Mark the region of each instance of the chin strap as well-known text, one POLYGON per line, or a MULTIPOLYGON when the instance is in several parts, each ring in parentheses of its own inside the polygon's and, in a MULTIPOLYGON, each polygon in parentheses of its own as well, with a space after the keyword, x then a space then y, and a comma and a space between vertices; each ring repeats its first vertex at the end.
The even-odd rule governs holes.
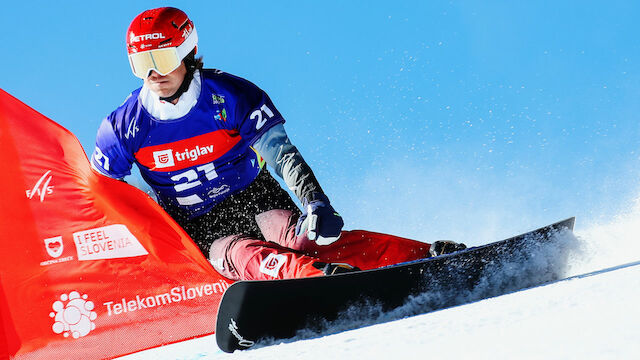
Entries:
POLYGON ((195 60, 195 50, 189 54, 185 57, 183 61, 185 64, 187 71, 183 80, 180 86, 176 92, 172 95, 168 97, 160 97, 159 99, 162 101, 171 102, 177 99, 184 93, 189 89, 190 84, 193 79, 195 71, 202 67, 202 63, 201 58, 195 60))

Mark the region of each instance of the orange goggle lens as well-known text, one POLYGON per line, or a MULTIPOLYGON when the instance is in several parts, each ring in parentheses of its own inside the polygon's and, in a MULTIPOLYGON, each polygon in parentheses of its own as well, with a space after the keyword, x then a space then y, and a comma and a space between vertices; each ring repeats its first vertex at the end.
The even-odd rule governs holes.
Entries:
POLYGON ((176 47, 152 50, 138 53, 129 54, 130 65, 135 76, 144 79, 148 76, 150 71, 153 70, 164 76, 170 73, 179 67, 181 63, 181 60, 178 55, 176 47))

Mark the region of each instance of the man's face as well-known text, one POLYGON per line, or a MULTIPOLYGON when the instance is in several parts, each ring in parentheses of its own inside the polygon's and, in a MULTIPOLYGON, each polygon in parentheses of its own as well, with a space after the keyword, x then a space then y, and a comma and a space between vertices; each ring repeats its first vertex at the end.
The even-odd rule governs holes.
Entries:
POLYGON ((149 89, 160 97, 168 97, 176 93, 182 82, 187 71, 183 62, 177 69, 165 76, 163 76, 152 70, 149 76, 144 81, 145 84, 149 89))

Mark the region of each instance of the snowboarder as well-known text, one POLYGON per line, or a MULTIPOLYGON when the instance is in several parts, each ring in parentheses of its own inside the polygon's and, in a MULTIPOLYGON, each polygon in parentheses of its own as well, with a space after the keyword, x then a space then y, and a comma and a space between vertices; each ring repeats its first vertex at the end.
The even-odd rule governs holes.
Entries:
MULTIPOLYGON (((183 11, 169 6, 145 11, 134 18, 125 36, 130 65, 134 75, 144 80, 142 87, 132 92, 122 105, 104 119, 98 130, 95 149, 91 159, 92 167, 101 174, 117 179, 130 175, 133 162, 137 165, 143 178, 153 189, 161 206, 180 224, 219 271, 231 279, 248 279, 314 276, 377 266, 429 256, 430 244, 378 234, 342 231, 343 220, 333 207, 310 168, 285 132, 283 118, 265 92, 245 79, 213 69, 204 69, 202 58, 196 58, 198 36, 194 24, 183 11), (302 205, 302 213, 288 194, 268 172, 266 162, 294 193, 302 205), (359 243, 369 248, 370 256, 355 256, 362 253, 359 243), (389 250, 388 242, 395 242, 396 252, 389 250), (345 257, 346 249, 352 249, 353 256, 345 257), (355 261, 352 257, 368 258, 355 261)), ((447 247, 460 248, 453 243, 447 247)))

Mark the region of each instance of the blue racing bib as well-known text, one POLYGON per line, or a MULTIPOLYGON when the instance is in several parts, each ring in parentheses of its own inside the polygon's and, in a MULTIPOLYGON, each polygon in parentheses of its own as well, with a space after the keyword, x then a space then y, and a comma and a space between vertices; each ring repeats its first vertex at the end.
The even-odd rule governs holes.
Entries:
POLYGON ((121 106, 103 120, 98 131, 95 150, 91 158, 92 166, 100 172, 114 178, 122 178, 129 175, 133 162, 139 167, 142 176, 155 192, 161 205, 168 207, 177 207, 193 218, 207 212, 215 205, 231 195, 245 189, 257 176, 261 168, 262 159, 250 146, 268 129, 284 120, 265 92, 248 81, 241 78, 214 70, 201 70, 201 90, 196 105, 183 117, 171 120, 158 120, 146 111, 138 97, 141 89, 137 89, 121 106))

